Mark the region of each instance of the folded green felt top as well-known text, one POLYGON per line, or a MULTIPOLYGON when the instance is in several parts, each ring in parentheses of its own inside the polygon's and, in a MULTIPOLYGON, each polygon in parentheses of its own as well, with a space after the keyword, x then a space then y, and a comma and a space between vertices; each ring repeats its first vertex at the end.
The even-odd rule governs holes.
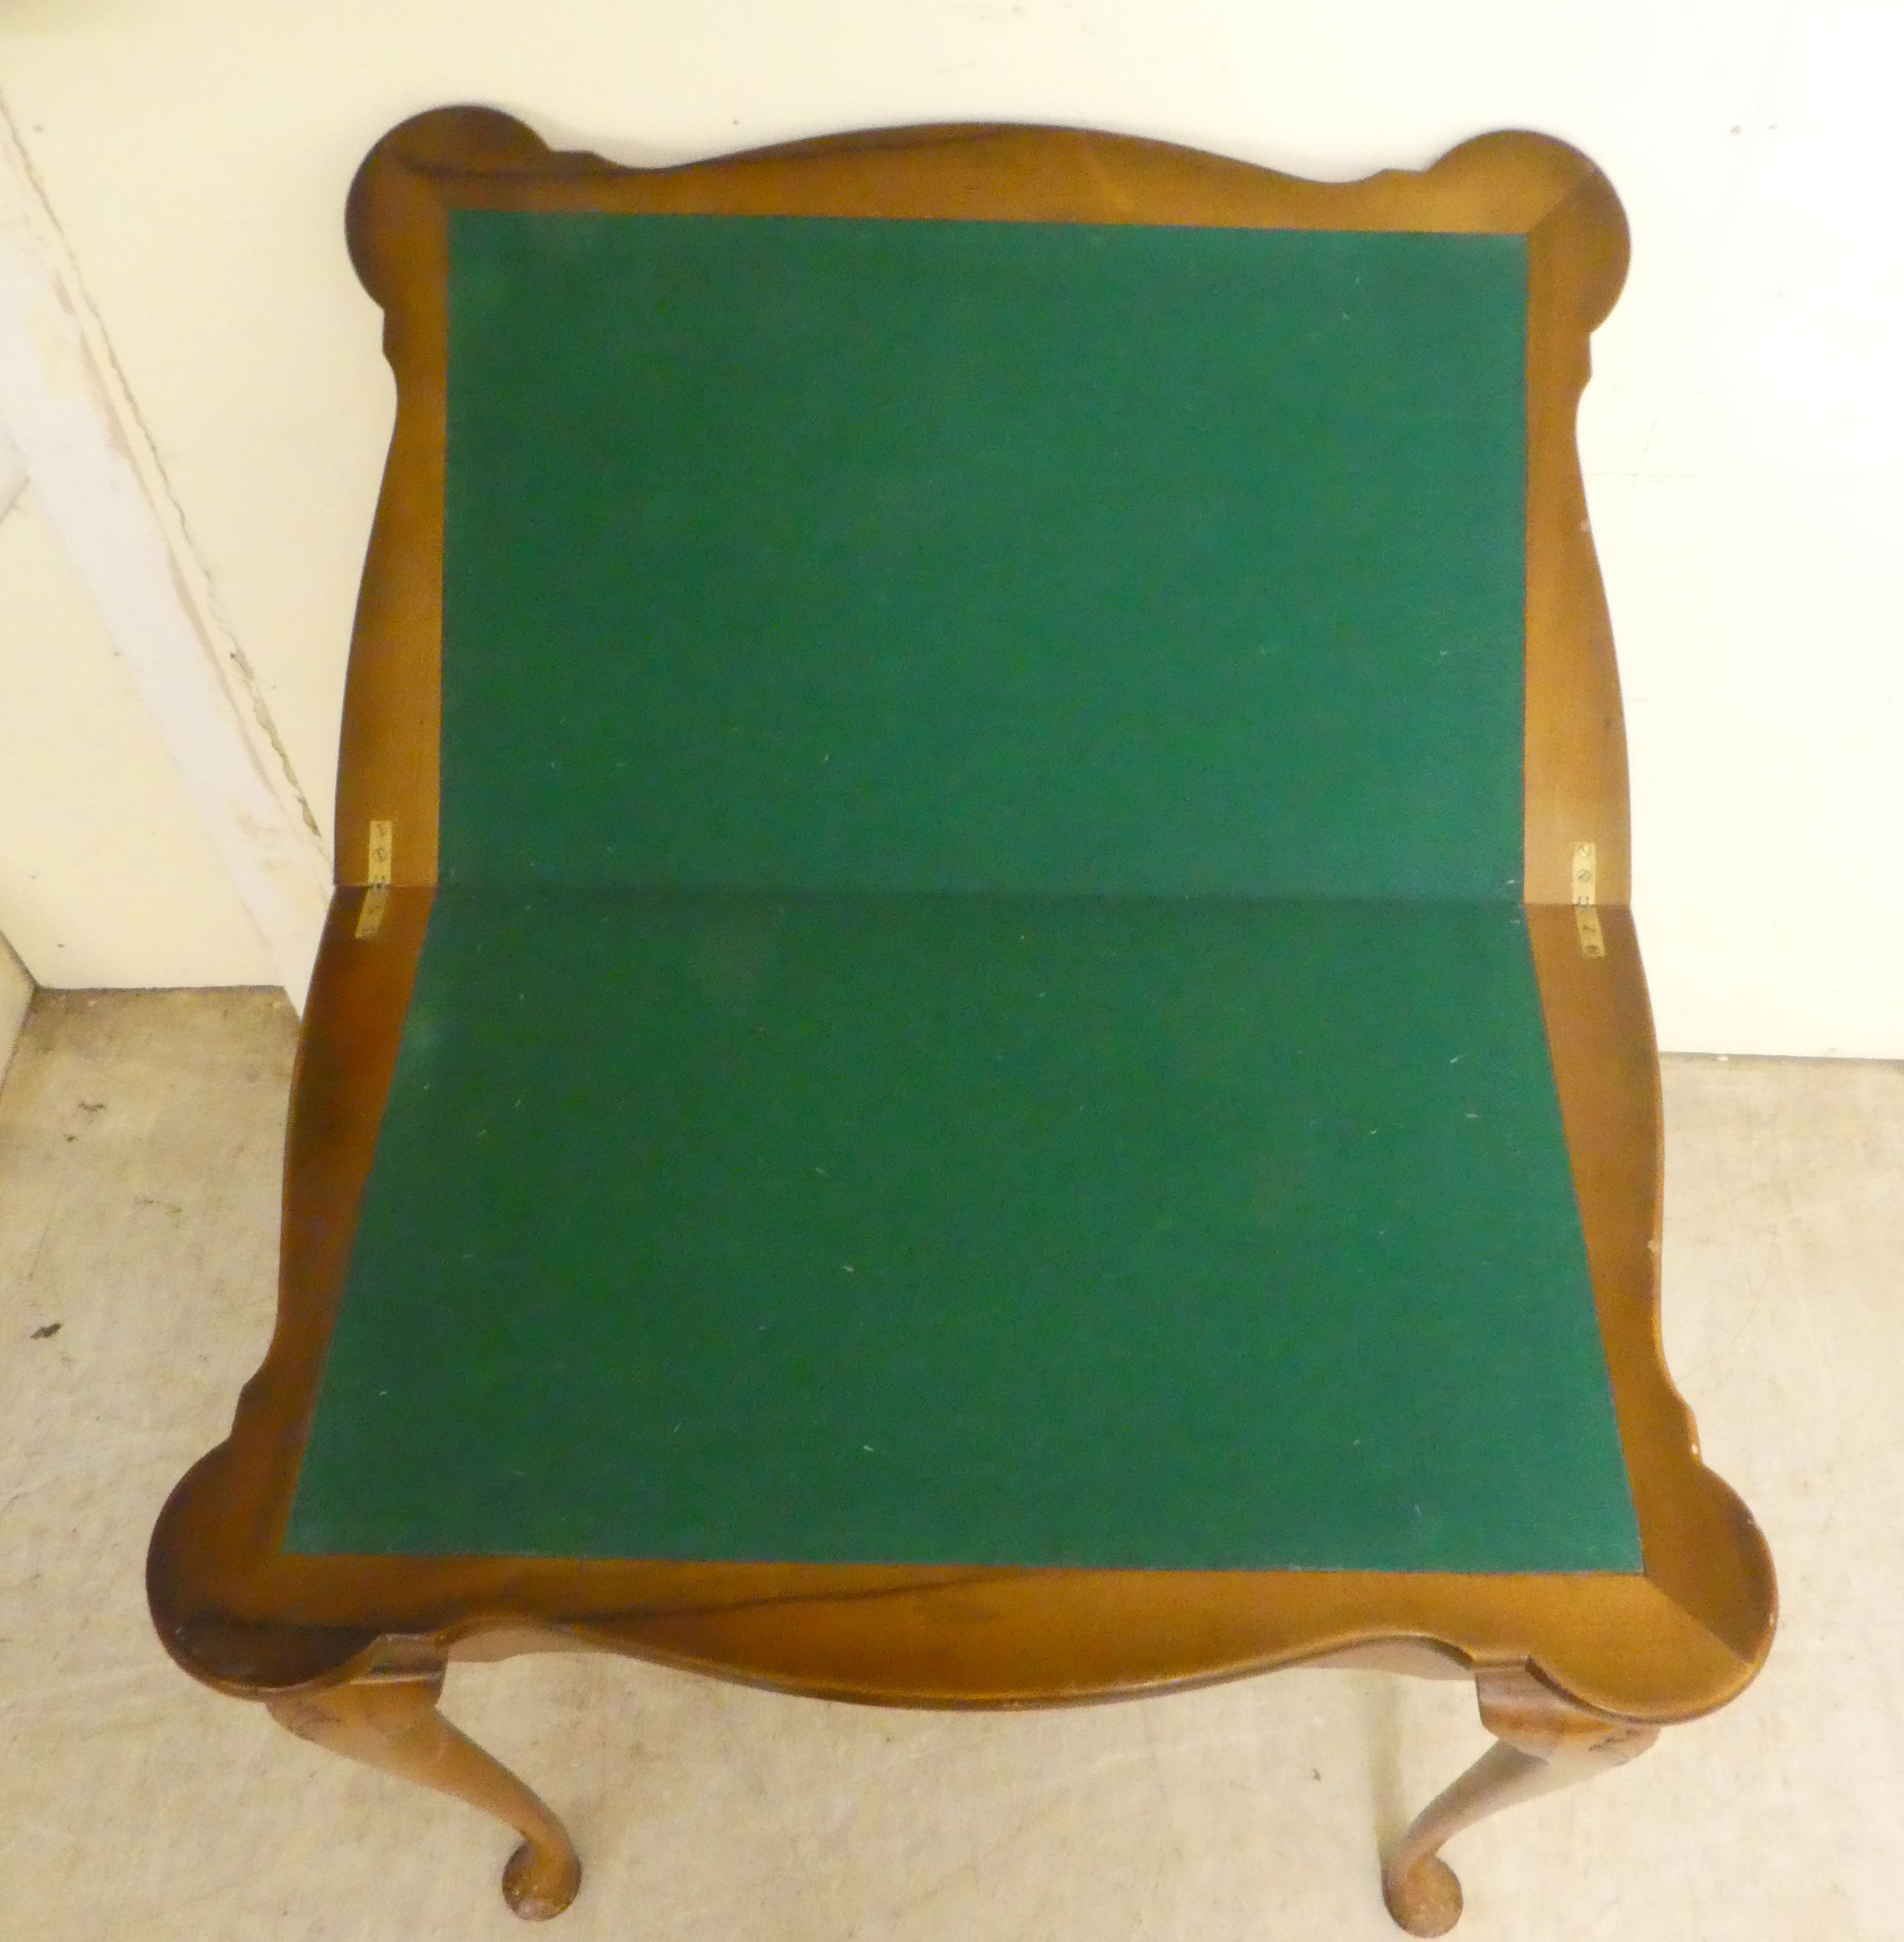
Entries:
POLYGON ((1520 238, 458 212, 452 222, 442 876, 289 1531, 295 1550, 1108 1567, 1637 1570, 1638 1549, 1520 898, 1526 253, 1520 238))
POLYGON ((1495 905, 581 891, 439 892, 289 1533, 293 1549, 1104 1566, 1630 1570, 1640 1562, 1520 911, 1495 905))
POLYGON ((454 216, 444 661, 443 879, 876 890, 1517 898, 1520 879, 1526 250, 1520 237, 1325 234, 1024 224, 461 213, 454 216))

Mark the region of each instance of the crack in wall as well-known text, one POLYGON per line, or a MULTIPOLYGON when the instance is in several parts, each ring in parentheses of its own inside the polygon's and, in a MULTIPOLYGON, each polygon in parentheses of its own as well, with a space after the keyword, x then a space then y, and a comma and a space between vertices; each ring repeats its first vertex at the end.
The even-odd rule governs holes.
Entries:
POLYGON ((214 575, 191 534, 190 522, 159 452, 158 445, 90 294, 42 178, 5 99, 0 93, 0 135, 35 200, 54 257, 56 292, 102 380, 108 434, 151 495, 155 491, 170 515, 156 520, 166 551, 174 589, 201 642, 224 672, 223 685, 235 705, 240 694, 254 726, 275 759, 275 767, 259 761, 256 746, 245 737, 255 764, 272 792, 286 800, 323 855, 323 835, 272 717, 262 682, 219 604, 214 575))

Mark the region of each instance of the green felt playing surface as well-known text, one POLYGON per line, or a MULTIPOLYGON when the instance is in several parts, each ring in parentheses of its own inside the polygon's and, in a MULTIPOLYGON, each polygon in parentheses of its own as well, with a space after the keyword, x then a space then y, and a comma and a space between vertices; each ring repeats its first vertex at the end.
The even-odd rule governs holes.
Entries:
POLYGON ((972 1564, 1630 1572, 1640 1563, 1520 899, 1525 253, 1520 238, 459 213, 453 219, 445 618, 442 874, 288 1533, 293 1549, 972 1564))
POLYGON ((549 888, 439 894, 290 1533, 295 1548, 1118 1566, 1634 1570, 1639 1561, 1520 912, 1511 906, 591 892, 549 888))
POLYGON ((1520 873, 1525 247, 1519 237, 1354 235, 1035 225, 460 213, 455 217, 445 624, 442 881, 722 884, 764 888, 1514 898, 1520 873))

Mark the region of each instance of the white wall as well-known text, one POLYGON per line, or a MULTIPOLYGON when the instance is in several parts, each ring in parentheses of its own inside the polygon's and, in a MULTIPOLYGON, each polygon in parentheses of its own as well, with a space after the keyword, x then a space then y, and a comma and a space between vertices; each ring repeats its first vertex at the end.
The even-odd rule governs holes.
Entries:
POLYGON ((1505 124, 1546 129, 1580 144, 1613 176, 1633 221, 1636 257, 1627 296, 1600 341, 1581 433, 1619 639, 1633 746, 1639 911, 1664 1041, 1671 1048, 1904 1056, 1904 904, 1885 893, 1892 834, 1904 826, 1904 678, 1892 578, 1901 511, 1899 256, 1888 186, 1895 9, 1850 0, 1532 1, 1051 0, 335 0, 298 10, 247 0, 11 0, 0 12, 0 91, 39 174, 306 795, 327 819, 349 613, 390 409, 374 313, 347 268, 338 216, 354 164, 384 127, 424 106, 475 99, 510 108, 551 136, 650 162, 851 126, 987 117, 1093 124, 1163 136, 1319 175, 1423 162, 1466 134, 1505 124))
POLYGON ((57 988, 277 982, 262 939, 227 880, 216 850, 76 574, 29 489, 0 524, 0 930, 38 983, 57 988))

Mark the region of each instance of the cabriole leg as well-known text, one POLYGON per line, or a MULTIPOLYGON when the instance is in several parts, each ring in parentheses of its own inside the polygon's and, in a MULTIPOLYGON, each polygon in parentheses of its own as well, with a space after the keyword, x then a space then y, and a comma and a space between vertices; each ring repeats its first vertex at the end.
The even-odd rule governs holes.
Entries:
POLYGON ((1658 1728, 1612 1718, 1570 1703, 1523 1669, 1482 1671, 1476 1679, 1481 1718, 1498 1742, 1420 1814, 1388 1858, 1383 1868, 1383 1896, 1394 1920, 1411 1935, 1434 1937, 1451 1931, 1462 1913, 1462 1894, 1458 1879, 1437 1852, 1447 1839, 1491 1813, 1623 1763, 1644 1751, 1657 1737, 1658 1728))
POLYGON ((507 1864, 502 1883, 504 1898, 516 1915, 531 1920, 561 1913, 573 1900, 580 1883, 580 1864, 565 1830, 540 1800, 509 1771, 444 1718, 437 1708, 445 1673, 440 1658, 433 1663, 374 1671, 338 1686, 289 1695, 267 1702, 272 1717, 292 1733, 335 1752, 464 1801, 513 1827, 525 1838, 507 1864))

